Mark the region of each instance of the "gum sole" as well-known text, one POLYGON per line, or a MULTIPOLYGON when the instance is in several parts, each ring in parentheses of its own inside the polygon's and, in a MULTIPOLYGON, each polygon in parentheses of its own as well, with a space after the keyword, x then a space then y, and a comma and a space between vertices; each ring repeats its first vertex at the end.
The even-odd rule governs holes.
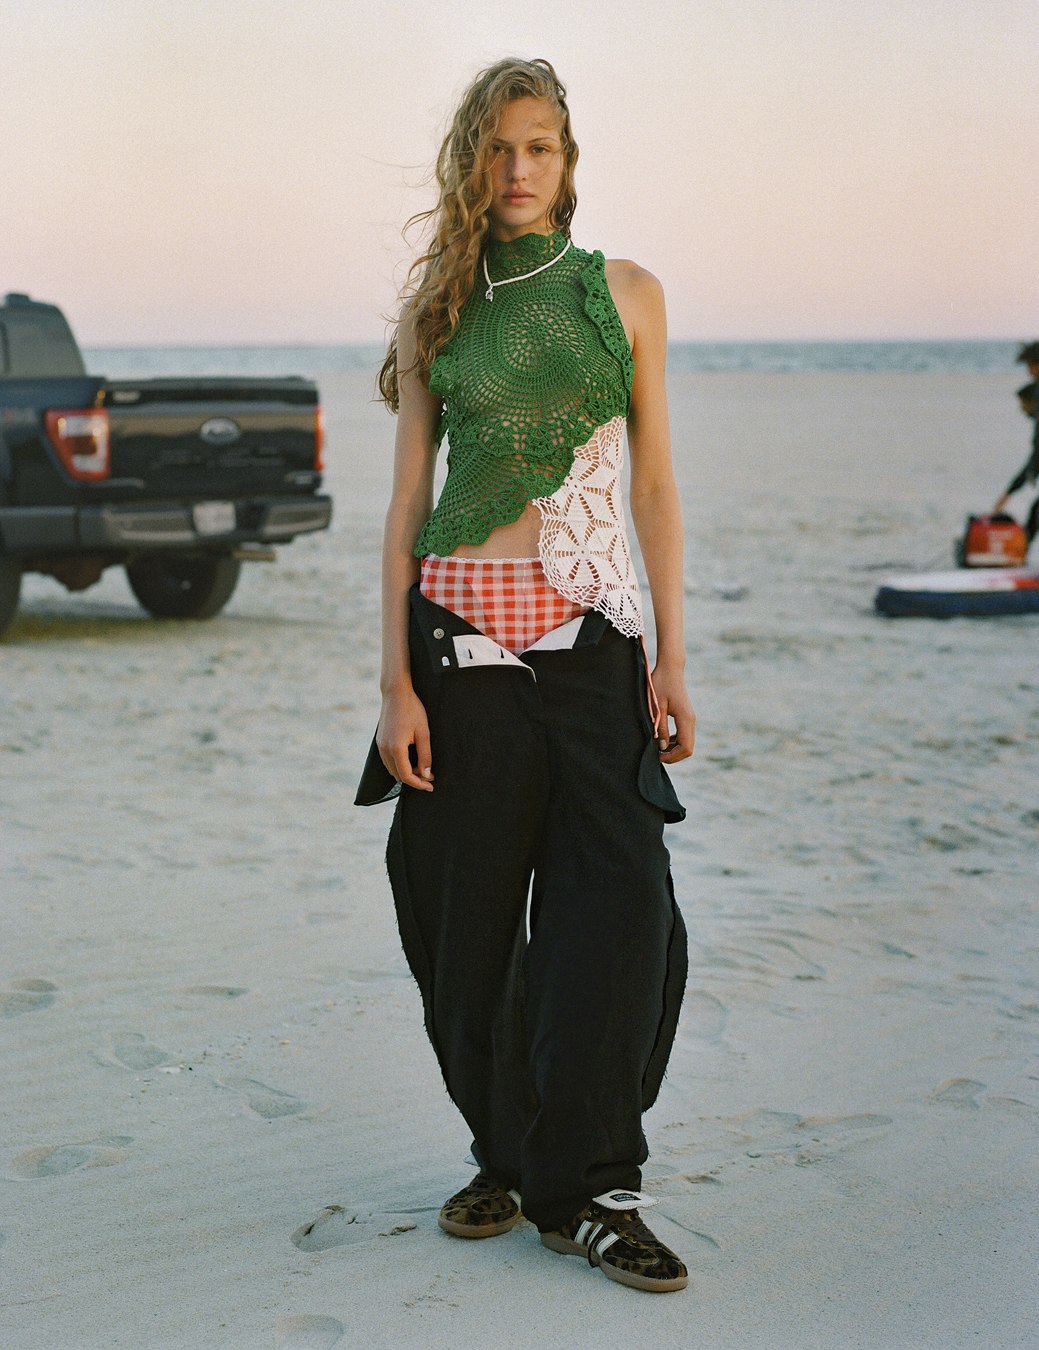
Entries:
MULTIPOLYGON (((650 1292, 667 1292, 676 1291, 686 1288, 688 1284, 688 1276, 665 1280, 657 1280, 619 1269, 601 1261, 596 1253, 592 1253, 591 1263, 599 1267, 607 1277, 619 1283, 650 1292)), ((587 1248, 553 1233, 542 1233, 539 1238, 544 1246, 560 1254, 575 1255, 588 1259, 587 1248)))
POLYGON ((587 1257, 587 1249, 553 1232, 540 1233, 540 1239, 543 1245, 561 1254, 579 1255, 580 1256, 587 1257))
POLYGON ((500 1223, 491 1225, 466 1225, 438 1216, 438 1225, 446 1232, 455 1236, 471 1239, 476 1239, 500 1235, 509 1231, 519 1222, 522 1214, 518 1213, 513 1217, 500 1223))

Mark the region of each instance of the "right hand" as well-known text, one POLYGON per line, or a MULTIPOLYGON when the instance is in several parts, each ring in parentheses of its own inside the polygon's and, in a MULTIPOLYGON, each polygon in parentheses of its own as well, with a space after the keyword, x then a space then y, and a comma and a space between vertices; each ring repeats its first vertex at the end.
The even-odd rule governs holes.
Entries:
POLYGON ((376 742, 383 764, 395 779, 402 784, 424 791, 433 791, 429 726, 424 706, 412 688, 396 691, 384 694, 376 742), (412 766, 409 750, 412 745, 415 749, 416 765, 412 766))

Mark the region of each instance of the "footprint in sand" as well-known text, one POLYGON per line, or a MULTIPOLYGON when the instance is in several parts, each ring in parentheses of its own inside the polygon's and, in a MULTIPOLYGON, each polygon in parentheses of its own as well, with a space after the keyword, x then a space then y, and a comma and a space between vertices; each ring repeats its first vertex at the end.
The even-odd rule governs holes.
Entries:
POLYGON ((86 1142, 33 1148, 15 1157, 8 1165, 6 1171, 9 1177, 22 1180, 35 1180, 64 1175, 80 1168, 106 1166, 120 1162, 125 1158, 127 1147, 134 1141, 129 1136, 102 1136, 86 1142))
POLYGON ((988 1096, 985 1101, 986 1106, 1007 1111, 1027 1121, 1034 1126, 1039 1127, 1039 1108, 1021 1100, 1007 1096, 988 1096))
POLYGON ((345 978, 348 982, 365 984, 394 979, 410 979, 410 972, 406 966, 394 964, 380 969, 348 969, 343 972, 345 978))
POLYGON ((686 994, 682 1010, 680 1026, 682 1033, 699 1039, 713 1040, 720 1036, 724 1030, 728 1019, 728 1008, 711 994, 702 990, 694 990, 686 994))
POLYGON ((112 1033, 105 1048, 97 1052, 98 1059, 105 1063, 140 1072, 172 1063, 176 1058, 164 1050, 149 1043, 141 1033, 112 1033))
POLYGON ((773 1136, 785 1131, 795 1129, 803 1119, 798 1113, 780 1112, 761 1108, 729 1118, 729 1122, 749 1138, 763 1138, 773 1136))
POLYGON ((839 1132, 846 1130, 873 1130, 889 1126, 894 1123, 891 1117, 878 1114, 862 1114, 846 1117, 834 1117, 822 1116, 806 1117, 798 1123, 803 1130, 822 1130, 829 1133, 832 1127, 839 1127, 839 1132))
POLYGON ((930 1097, 930 1102, 971 1110, 980 1109, 975 1097, 976 1093, 985 1089, 986 1084, 975 1080, 956 1078, 942 1083, 930 1097))
POLYGON ((275 1344, 278 1350, 330 1350, 344 1333, 345 1327, 337 1320, 328 1316, 300 1315, 277 1320, 275 1327, 275 1344))
POLYGON ((43 979, 30 978, 12 981, 12 992, 0 992, 0 1018, 12 1018, 23 1013, 45 1009, 54 1004, 59 987, 43 979))
POLYGON ((293 1094, 269 1086, 257 1080, 239 1076, 232 1076, 221 1080, 221 1085, 225 1087, 245 1091, 249 1108, 256 1114, 265 1119, 270 1120, 285 1116, 298 1115, 306 1109, 306 1104, 293 1094))
POLYGON ((318 1252, 338 1246, 366 1241, 378 1237, 394 1237, 417 1230, 417 1224, 405 1215, 388 1213, 374 1213, 360 1214, 356 1211, 333 1204, 328 1206, 314 1219, 303 1225, 291 1234, 290 1240, 299 1249, 306 1252, 318 1252))
POLYGON ((337 1246, 364 1240, 371 1235, 368 1225, 355 1211, 334 1204, 328 1206, 314 1219, 303 1225, 293 1232, 290 1239, 298 1249, 308 1252, 322 1251, 337 1246))
POLYGON ((853 1147, 870 1132, 888 1127, 894 1123, 891 1117, 867 1113, 843 1117, 803 1117, 790 1113, 760 1110, 729 1118, 728 1124, 737 1128, 742 1137, 741 1144, 750 1158, 793 1156, 796 1162, 803 1164, 821 1161, 824 1156, 835 1156, 831 1150, 853 1147))

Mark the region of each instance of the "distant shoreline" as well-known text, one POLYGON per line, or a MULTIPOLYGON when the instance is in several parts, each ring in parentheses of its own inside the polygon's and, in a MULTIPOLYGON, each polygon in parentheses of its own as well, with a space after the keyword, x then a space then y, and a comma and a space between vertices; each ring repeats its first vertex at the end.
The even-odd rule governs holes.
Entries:
MULTIPOLYGON (((669 369, 674 373, 703 372, 809 372, 868 371, 958 373, 1013 373, 1018 343, 1015 339, 902 341, 761 341, 673 342, 669 345, 669 369)), ((289 372, 315 376, 374 371, 381 359, 383 348, 375 344, 188 344, 159 346, 87 346, 82 350, 89 370, 114 378, 144 378, 168 375, 277 375, 289 372)))

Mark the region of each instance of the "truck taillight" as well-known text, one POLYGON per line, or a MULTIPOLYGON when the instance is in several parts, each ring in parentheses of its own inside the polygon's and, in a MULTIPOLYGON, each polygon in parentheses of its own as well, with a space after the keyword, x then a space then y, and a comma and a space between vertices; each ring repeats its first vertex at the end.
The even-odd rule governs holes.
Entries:
POLYGON ((63 410, 47 412, 45 417, 47 433, 66 470, 73 478, 86 481, 103 479, 109 475, 110 455, 110 432, 108 412, 103 410, 63 410))
POLYGON ((324 429, 324 415, 323 410, 319 405, 315 411, 315 446, 314 469, 319 472, 323 471, 325 466, 323 456, 325 434, 324 429))

